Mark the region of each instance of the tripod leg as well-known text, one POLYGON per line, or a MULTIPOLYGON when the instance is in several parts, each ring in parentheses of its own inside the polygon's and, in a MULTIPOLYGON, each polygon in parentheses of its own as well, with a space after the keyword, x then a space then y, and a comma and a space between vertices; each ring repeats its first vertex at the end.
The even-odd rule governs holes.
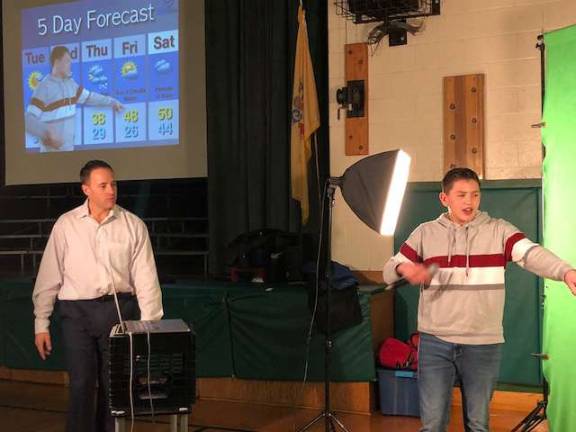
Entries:
POLYGON ((335 423, 341 430, 345 432, 349 432, 344 425, 333 413, 329 413, 329 417, 332 423, 332 427, 336 429, 333 423, 335 423))
POLYGON ((324 412, 322 412, 308 423, 296 432, 303 432, 309 429, 313 426, 318 422, 325 418, 327 414, 324 412))
POLYGON ((540 401, 534 409, 517 425, 510 432, 528 432, 532 430, 540 423, 545 419, 546 401, 540 401))
POLYGON ((536 420, 521 431, 523 432, 528 432, 532 431, 541 423, 545 420, 543 417, 539 417, 538 419, 534 419, 536 420))
POLYGON ((541 423, 546 419, 546 403, 547 402, 543 401, 538 403, 539 411, 535 412, 531 419, 527 422, 521 432, 529 432, 533 430, 541 423))
POLYGON ((331 432, 336 432, 336 429, 334 425, 330 419, 331 418, 327 416, 326 419, 326 426, 325 430, 331 432))

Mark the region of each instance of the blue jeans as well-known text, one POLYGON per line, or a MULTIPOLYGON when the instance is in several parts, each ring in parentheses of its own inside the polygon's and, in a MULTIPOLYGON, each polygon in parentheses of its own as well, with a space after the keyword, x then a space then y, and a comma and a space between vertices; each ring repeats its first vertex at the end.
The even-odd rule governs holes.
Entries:
POLYGON ((419 348, 419 381, 421 421, 423 425, 421 432, 445 432, 449 421, 453 386, 457 379, 461 385, 464 426, 466 432, 489 432, 489 405, 499 372, 502 344, 478 345, 463 345, 446 342, 429 334, 421 334, 419 348))

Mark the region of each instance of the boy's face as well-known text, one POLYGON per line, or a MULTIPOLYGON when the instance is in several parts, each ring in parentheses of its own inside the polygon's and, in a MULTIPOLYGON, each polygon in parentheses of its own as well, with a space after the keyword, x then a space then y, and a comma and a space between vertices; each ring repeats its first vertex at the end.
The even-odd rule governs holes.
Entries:
POLYGON ((70 54, 64 53, 61 58, 54 60, 53 73, 57 76, 63 78, 68 78, 71 74, 71 64, 72 62, 70 54))
POLYGON ((440 200, 442 205, 448 209, 450 219, 454 222, 461 225, 468 223, 474 219, 478 212, 480 201, 480 188, 477 182, 473 180, 460 179, 455 181, 447 193, 440 192, 440 200))

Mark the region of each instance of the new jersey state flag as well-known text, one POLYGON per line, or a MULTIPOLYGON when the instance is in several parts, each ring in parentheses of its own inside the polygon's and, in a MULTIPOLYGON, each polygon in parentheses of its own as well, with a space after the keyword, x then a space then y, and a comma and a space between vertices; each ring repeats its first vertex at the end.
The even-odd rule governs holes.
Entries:
POLYGON ((308 164, 312 153, 311 146, 312 136, 320 125, 320 120, 316 88, 313 68, 309 49, 308 36, 305 14, 301 4, 298 11, 298 21, 299 25, 297 37, 292 98, 291 143, 291 197, 300 202, 302 224, 306 224, 309 217, 308 169, 308 164))

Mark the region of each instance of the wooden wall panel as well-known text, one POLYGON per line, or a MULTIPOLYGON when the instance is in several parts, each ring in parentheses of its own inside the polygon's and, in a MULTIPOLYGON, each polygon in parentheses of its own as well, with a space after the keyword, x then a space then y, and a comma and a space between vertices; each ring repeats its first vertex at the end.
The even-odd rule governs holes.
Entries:
MULTIPOLYGON (((243 380, 232 378, 200 378, 198 382, 198 398, 206 400, 222 400, 271 405, 320 409, 324 406, 324 384, 320 382, 306 383, 291 381, 267 381, 243 380)), ((338 382, 331 384, 331 404, 333 409, 338 411, 368 414, 375 410, 374 389, 374 384, 369 382, 338 382)))
POLYGON ((443 133, 444 145, 444 171, 456 167, 467 167, 476 171, 480 177, 484 178, 484 129, 485 121, 484 108, 485 78, 483 74, 475 74, 471 75, 452 76, 444 78, 444 98, 443 107, 444 129, 443 133))
POLYGON ((346 117, 345 122, 345 131, 346 135, 345 148, 346 155, 365 155, 369 154, 368 136, 368 97, 369 93, 368 80, 368 54, 367 43, 356 43, 345 45, 345 76, 346 82, 353 80, 364 80, 365 84, 364 93, 365 97, 364 102, 364 117, 346 117))
POLYGON ((0 379, 6 380, 28 382, 35 383, 68 385, 69 381, 67 372, 63 371, 36 370, 16 369, 12 369, 4 367, 0 367, 0 379))

